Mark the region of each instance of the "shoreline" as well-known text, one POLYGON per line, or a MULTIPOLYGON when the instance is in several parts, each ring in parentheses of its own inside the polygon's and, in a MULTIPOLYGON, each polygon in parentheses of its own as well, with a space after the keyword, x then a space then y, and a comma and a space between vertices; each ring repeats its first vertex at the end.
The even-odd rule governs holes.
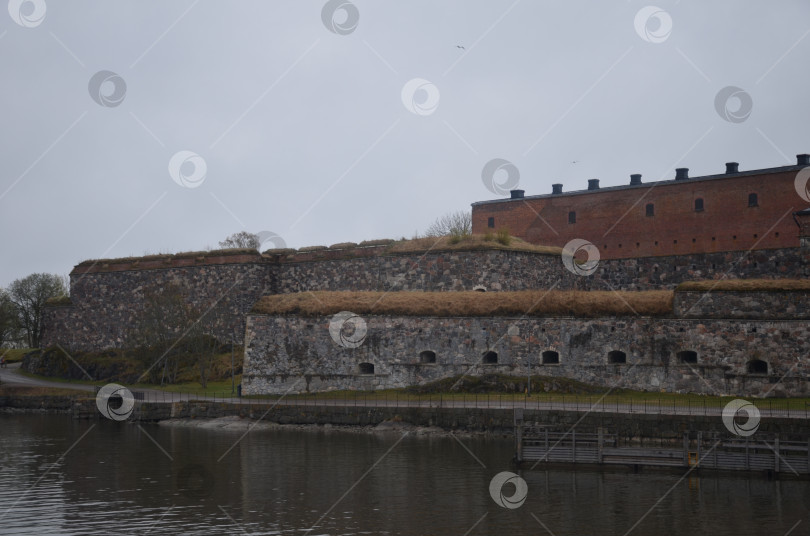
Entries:
POLYGON ((513 434, 495 433, 491 431, 478 431, 461 429, 455 430, 450 430, 436 426, 424 426, 404 421, 387 420, 375 425, 354 425, 322 423, 293 424, 247 418, 236 416, 227 416, 212 418, 172 418, 154 422, 154 425, 177 428, 190 428, 229 432, 295 430, 305 431, 338 432, 369 434, 408 433, 415 436, 440 436, 489 437, 507 439, 514 439, 513 434))

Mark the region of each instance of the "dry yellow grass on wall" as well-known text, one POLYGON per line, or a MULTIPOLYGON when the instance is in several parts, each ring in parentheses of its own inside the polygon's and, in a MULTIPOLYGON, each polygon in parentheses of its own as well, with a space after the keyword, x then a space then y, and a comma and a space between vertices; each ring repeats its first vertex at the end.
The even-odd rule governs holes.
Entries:
POLYGON ((270 314, 274 315, 293 314, 312 316, 329 315, 346 310, 365 315, 442 316, 574 316, 586 317, 639 315, 644 316, 668 315, 672 313, 673 291, 614 292, 608 291, 556 291, 536 290, 509 292, 407 292, 308 292, 265 296, 258 301, 252 310, 253 314, 270 314))
POLYGON ((810 290, 810 280, 798 279, 781 279, 777 280, 763 279, 727 279, 725 280, 711 280, 693 281, 681 283, 675 290, 680 291, 734 291, 738 292, 755 291, 780 291, 803 290, 810 290))

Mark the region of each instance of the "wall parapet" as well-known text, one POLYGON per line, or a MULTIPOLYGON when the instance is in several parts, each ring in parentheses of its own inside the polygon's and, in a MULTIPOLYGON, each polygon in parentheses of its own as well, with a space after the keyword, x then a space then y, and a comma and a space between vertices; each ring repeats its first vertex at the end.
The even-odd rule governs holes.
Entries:
POLYGON ((268 262, 270 260, 254 251, 253 253, 245 253, 222 255, 224 254, 211 254, 207 252, 200 252, 192 254, 185 254, 146 256, 137 258, 113 259, 106 259, 91 261, 85 261, 75 266, 70 273, 71 276, 91 273, 133 271, 161 269, 207 265, 234 264, 247 264, 268 262))

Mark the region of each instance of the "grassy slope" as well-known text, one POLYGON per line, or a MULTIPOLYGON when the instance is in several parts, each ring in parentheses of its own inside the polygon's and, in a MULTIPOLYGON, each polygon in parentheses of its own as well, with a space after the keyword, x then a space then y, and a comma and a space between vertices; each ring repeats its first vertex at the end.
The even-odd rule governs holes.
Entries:
POLYGON ((21 362, 24 355, 34 350, 28 348, 16 349, 12 349, 2 348, 0 351, 0 356, 5 357, 7 363, 12 363, 21 362))

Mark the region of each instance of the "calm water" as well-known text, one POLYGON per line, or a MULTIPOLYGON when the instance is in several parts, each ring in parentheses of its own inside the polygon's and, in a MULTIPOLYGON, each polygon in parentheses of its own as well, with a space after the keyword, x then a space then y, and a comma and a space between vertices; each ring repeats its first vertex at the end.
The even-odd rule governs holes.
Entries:
POLYGON ((326 430, 288 430, 251 432, 226 454, 242 433, 107 422, 76 421, 63 416, 0 415, 0 534, 246 534, 466 534, 549 534, 541 523, 556 536, 572 534, 624 534, 635 524, 632 535, 711 534, 715 536, 749 534, 785 535, 799 521, 791 535, 810 534, 810 482, 768 481, 760 478, 716 477, 687 478, 661 473, 638 474, 563 470, 522 472, 530 490, 525 504, 513 510, 498 507, 489 495, 489 482, 496 473, 510 469, 511 440, 463 438, 464 447, 451 437, 369 435, 326 430))

